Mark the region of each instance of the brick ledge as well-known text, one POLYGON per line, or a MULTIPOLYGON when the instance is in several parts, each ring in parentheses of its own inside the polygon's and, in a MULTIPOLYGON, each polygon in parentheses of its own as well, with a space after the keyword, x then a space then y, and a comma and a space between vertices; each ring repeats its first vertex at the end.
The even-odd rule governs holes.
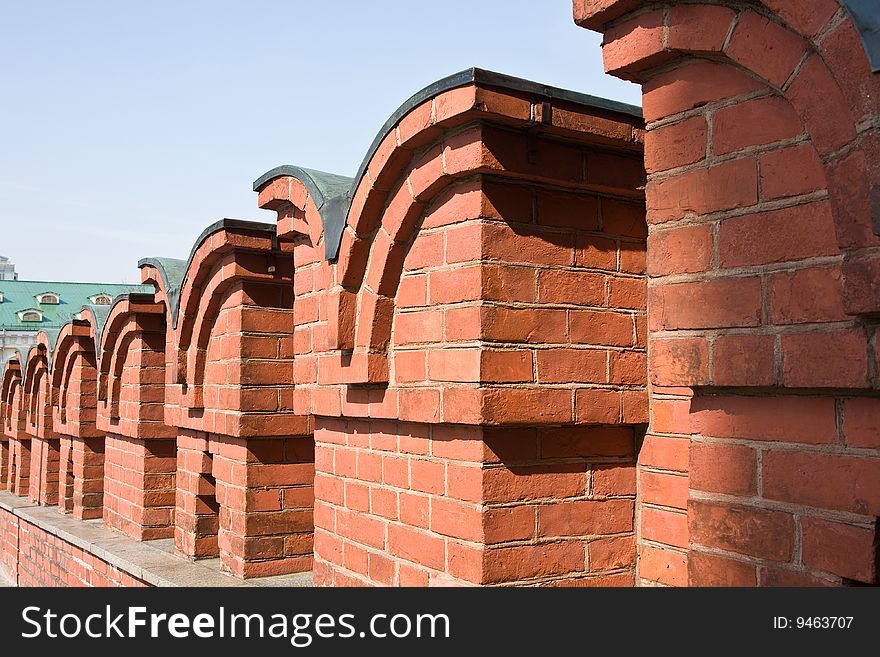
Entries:
MULTIPOLYGON (((105 528, 101 520, 81 521, 59 512, 57 507, 41 507, 26 499, 18 497, 6 491, 0 491, 0 508, 131 575, 156 587, 308 587, 312 586, 312 573, 302 573, 241 580, 221 572, 219 568, 219 559, 209 559, 191 562, 174 555, 172 538, 140 542, 105 528)), ((0 581, 7 577, 0 573, 0 581)))

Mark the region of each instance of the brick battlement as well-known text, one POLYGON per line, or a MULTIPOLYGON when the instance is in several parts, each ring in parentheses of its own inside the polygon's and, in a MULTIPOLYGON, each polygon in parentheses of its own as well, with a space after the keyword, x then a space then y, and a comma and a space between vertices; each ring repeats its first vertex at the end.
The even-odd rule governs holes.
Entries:
MULTIPOLYGON (((258 206, 275 214, 274 224, 224 219, 204 230, 187 259, 145 258, 140 277, 154 292, 122 295, 108 308, 88 306, 57 334, 44 333, 2 372, 0 483, 33 511, 0 510, 0 522, 15 523, 67 555, 79 554, 39 524, 50 507, 136 540, 168 546, 163 558, 211 563, 239 580, 310 572, 315 585, 532 585, 551 586, 876 584, 880 507, 880 401, 875 333, 880 245, 876 227, 878 83, 847 10, 835 0, 740 2, 574 0, 575 22, 603 33, 606 72, 642 84, 645 110, 472 68, 413 95, 382 127, 354 178, 284 164, 254 182, 258 206)), ((91 583, 88 577, 43 580, 9 543, 0 564, 15 579, 40 583, 91 583)), ((130 570, 121 575, 99 558, 85 561, 115 585, 150 583, 130 570)))

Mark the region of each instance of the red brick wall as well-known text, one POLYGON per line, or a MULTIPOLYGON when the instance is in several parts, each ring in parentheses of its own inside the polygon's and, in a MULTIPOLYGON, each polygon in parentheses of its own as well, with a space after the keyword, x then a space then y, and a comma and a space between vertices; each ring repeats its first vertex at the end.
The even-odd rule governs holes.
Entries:
POLYGON ((633 509, 635 490, 633 431, 627 428, 491 428, 394 422, 386 420, 347 420, 321 419, 316 432, 316 582, 335 586, 372 584, 409 586, 477 584, 632 585, 634 573, 633 509))
POLYGON ((880 475, 880 453, 870 431, 880 423, 880 409, 870 397, 876 388, 873 324, 864 317, 876 311, 876 266, 879 242, 871 227, 870 186, 878 182, 876 130, 878 76, 872 74, 850 18, 834 0, 811 3, 777 0, 754 3, 640 3, 575 0, 575 18, 581 25, 604 32, 603 54, 608 72, 641 83, 646 122, 645 159, 647 167, 649 376, 652 386, 652 422, 639 459, 640 575, 644 580, 666 584, 746 585, 876 583, 876 522, 880 493, 871 483, 880 475))
POLYGON ((18 517, 4 509, 0 509, 0 567, 5 578, 22 586, 58 587, 65 586, 132 587, 147 586, 144 582, 23 519, 18 517))

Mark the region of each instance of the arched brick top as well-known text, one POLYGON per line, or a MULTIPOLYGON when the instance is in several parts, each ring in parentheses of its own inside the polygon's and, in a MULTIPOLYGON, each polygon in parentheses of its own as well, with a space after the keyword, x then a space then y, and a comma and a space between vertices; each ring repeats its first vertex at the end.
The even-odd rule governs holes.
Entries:
MULTIPOLYGON (((477 70, 446 79, 430 86, 405 103, 380 132, 353 182, 347 214, 325 304, 330 346, 345 352, 322 383, 379 383, 388 381, 387 351, 394 303, 405 257, 426 212, 445 190, 477 174, 529 180, 576 190, 597 190, 639 199, 638 183, 594 180, 582 165, 578 143, 641 152, 642 122, 637 108, 477 70), (555 146, 543 145, 548 138, 564 140, 557 158, 549 155, 555 146), (549 149, 540 162, 536 155, 539 148, 549 149), (567 169, 564 163, 576 160, 578 165, 567 169)), ((330 220, 322 215, 322 198, 316 195, 311 174, 302 181, 294 176, 302 169, 281 167, 258 179, 259 206, 278 212, 280 237, 309 236, 313 250, 328 236, 316 234, 319 218, 324 231, 330 220)))
POLYGON ((11 359, 4 365, 2 384, 2 391, 0 391, 0 412, 2 412, 3 434, 5 438, 18 438, 24 434, 24 414, 21 407, 22 397, 22 372, 19 360, 11 359))
MULTIPOLYGON (((49 367, 51 355, 50 347, 50 335, 42 330, 37 337, 37 344, 31 348, 26 357, 23 374, 23 401, 25 413, 25 427, 29 434, 43 438, 52 438, 56 437, 52 427, 52 408, 53 402, 49 376, 49 367)), ((54 343, 54 335, 51 342, 54 343)))
POLYGON ((309 206, 320 223, 324 238, 324 255, 329 260, 337 260, 346 225, 350 225, 362 213, 367 202, 382 203, 381 195, 370 194, 371 190, 388 191, 383 185, 382 177, 392 182, 394 173, 378 176, 378 170, 383 168, 394 151, 395 159, 409 158, 437 134, 435 130, 423 131, 426 127, 442 125, 448 117, 436 116, 434 98, 459 88, 473 86, 496 87, 531 95, 636 116, 640 113, 638 107, 549 86, 477 68, 470 68, 442 79, 415 93, 395 111, 378 132, 353 178, 291 165, 283 165, 266 172, 253 183, 253 190, 260 193, 259 207, 279 211, 279 221, 284 223, 282 230, 294 229, 298 232, 310 234, 315 229, 303 230, 303 224, 295 224, 297 219, 308 224, 309 206), (285 213, 291 205, 300 212, 285 213))
POLYGON ((96 416, 96 406, 93 394, 84 389, 88 385, 93 386, 97 376, 95 347, 90 325, 82 320, 73 320, 63 326, 60 330, 52 357, 53 363, 51 378, 53 426, 56 431, 68 435, 86 438, 99 436, 95 426, 96 416), (77 394, 73 399, 69 399, 74 388, 77 394))
POLYGON ((164 347, 165 327, 165 310, 162 304, 156 303, 153 294, 131 294, 118 298, 110 310, 103 326, 99 351, 98 389, 97 394, 102 413, 110 421, 120 420, 119 409, 121 391, 122 373, 134 336, 144 331, 155 333, 162 338, 156 341, 164 347))
POLYGON ((208 342, 219 312, 235 285, 246 281, 291 286, 292 272, 291 245, 279 245, 273 225, 224 219, 208 228, 196 244, 189 259, 180 293, 178 309, 172 315, 177 321, 174 327, 175 358, 172 364, 175 382, 184 386, 181 402, 192 408, 202 408, 204 404, 202 388, 208 351, 208 342))

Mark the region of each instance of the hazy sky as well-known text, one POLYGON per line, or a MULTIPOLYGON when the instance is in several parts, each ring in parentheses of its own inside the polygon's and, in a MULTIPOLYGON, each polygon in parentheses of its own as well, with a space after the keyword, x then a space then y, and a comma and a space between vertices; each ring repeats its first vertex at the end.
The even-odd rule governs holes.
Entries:
POLYGON ((173 1, 56 1, 3 3, 0 9, 0 254, 12 258, 22 279, 137 282, 137 259, 147 256, 186 257, 201 229, 223 216, 272 221, 275 214, 258 210, 251 184, 259 175, 278 164, 294 164, 352 176, 380 126, 414 92, 440 78, 472 65, 630 103, 640 102, 638 87, 603 75, 598 35, 573 25, 570 0, 377 0, 173 1))

